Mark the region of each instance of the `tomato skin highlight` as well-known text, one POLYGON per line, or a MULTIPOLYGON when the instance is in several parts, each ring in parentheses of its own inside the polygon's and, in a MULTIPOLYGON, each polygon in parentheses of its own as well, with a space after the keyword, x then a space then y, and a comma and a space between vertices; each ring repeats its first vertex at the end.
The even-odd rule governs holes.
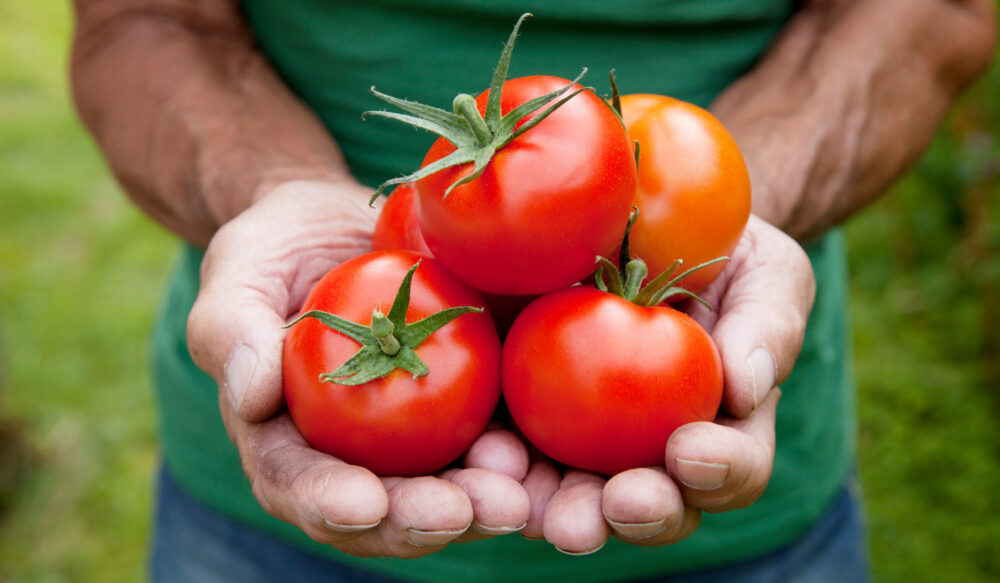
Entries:
MULTIPOLYGON (((302 436, 315 448, 383 475, 413 476, 434 473, 461 455, 483 431, 494 411, 500 395, 499 375, 500 343, 488 312, 464 314, 433 333, 414 350, 431 372, 416 380, 411 373, 398 369, 385 377, 357 386, 344 386, 318 380, 319 375, 334 370, 359 351, 359 343, 313 319, 304 319, 288 329, 283 352, 284 395, 291 415, 302 436)), ((479 293, 458 281, 433 260, 404 250, 367 253, 337 266, 315 285, 302 310, 323 310, 367 326, 376 307, 387 311, 407 270, 420 259, 421 263, 414 276, 406 322, 413 322, 450 306, 484 306, 479 293)))
POLYGON ((529 441, 548 457, 577 468, 612 475, 630 468, 664 465, 666 440, 677 427, 695 421, 713 421, 722 399, 723 375, 721 360, 711 337, 692 318, 667 306, 642 307, 589 286, 578 286, 546 295, 529 305, 514 323, 505 341, 502 364, 503 396, 514 421, 529 441))
MULTIPOLYGON (((480 177, 443 195, 451 184, 472 171, 471 163, 444 169, 416 182, 418 218, 422 234, 435 257, 459 278, 481 291, 505 295, 530 295, 553 291, 580 281, 594 270, 594 256, 610 254, 620 242, 630 212, 635 189, 636 174, 632 144, 614 113, 590 90, 579 93, 537 125, 498 151, 480 177)), ((503 85, 501 111, 505 113, 522 103, 565 86, 569 81, 544 75, 511 79, 503 85)), ((454 151, 454 145, 439 138, 426 154, 424 167, 454 151)), ((481 113, 485 111, 488 91, 475 98, 481 113)))
MULTIPOLYGON (((646 260, 652 277, 665 270, 677 259, 683 260, 683 270, 732 253, 747 223, 751 209, 751 185, 746 165, 737 145, 722 123, 703 108, 666 96, 647 94, 622 95, 622 116, 630 135, 640 146, 635 204, 640 211, 629 238, 632 255, 646 260)), ((684 280, 680 286, 697 293, 709 285, 725 267, 724 262, 701 269, 684 280)))

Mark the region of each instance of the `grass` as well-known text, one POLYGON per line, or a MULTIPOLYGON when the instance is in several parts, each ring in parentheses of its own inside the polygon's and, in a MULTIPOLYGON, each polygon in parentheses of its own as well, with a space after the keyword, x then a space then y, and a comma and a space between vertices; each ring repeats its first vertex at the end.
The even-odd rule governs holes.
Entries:
MULTIPOLYGON (((69 7, 64 2, 0 0, 0 582, 110 582, 142 580, 149 526, 151 480, 157 458, 145 341, 174 249, 173 238, 134 209, 116 188, 92 143, 76 121, 69 102, 65 69, 70 31, 69 7)), ((857 217, 848 227, 852 260, 852 308, 859 386, 860 472, 867 495, 875 580, 884 583, 950 580, 969 582, 1000 580, 1000 555, 994 551, 1000 536, 1000 356, 1000 156, 999 67, 966 98, 919 167, 889 196, 857 217)))
POLYGON ((995 542, 1000 539, 1000 391, 1000 226, 1000 109, 995 98, 1000 88, 1000 66, 995 64, 989 74, 966 96, 918 167, 881 201, 851 222, 849 229, 852 264, 852 315, 860 396, 860 469, 868 500, 874 568, 878 581, 938 581, 986 582, 1000 580, 1000 559, 995 542))
POLYGON ((2 490, 5 513, 0 522, 0 580, 50 582, 141 581, 149 521, 150 483, 156 457, 145 341, 172 251, 171 238, 126 203, 69 106, 66 72, 70 19, 68 2, 20 3, 6 0, 0 3, 0 248, 0 407, 7 427, 23 427, 21 443, 11 438, 0 444, 7 481, 2 490))

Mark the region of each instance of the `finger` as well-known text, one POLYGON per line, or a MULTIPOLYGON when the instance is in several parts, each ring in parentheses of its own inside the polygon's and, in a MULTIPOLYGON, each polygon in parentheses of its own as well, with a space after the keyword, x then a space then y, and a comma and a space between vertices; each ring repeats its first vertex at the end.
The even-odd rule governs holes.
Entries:
POLYGON ((383 555, 407 558, 414 558, 434 553, 442 550, 465 533, 471 525, 474 515, 471 502, 462 489, 449 481, 429 476, 388 480, 389 509, 386 517, 374 531, 337 548, 356 555, 383 555))
POLYGON ((530 512, 529 517, 521 531, 522 537, 534 540, 544 539, 544 519, 545 511, 552 497, 558 489, 562 479, 558 470, 548 460, 540 459, 531 464, 522 485, 528 495, 530 503, 530 512))
POLYGON ((277 282, 269 283, 253 266, 262 261, 251 245, 245 245, 239 229, 223 227, 213 240, 202 263, 201 286, 187 323, 188 346, 194 362, 217 381, 225 399, 243 420, 256 421, 268 418, 280 408, 283 401, 281 389, 281 350, 284 337, 284 306, 279 311, 268 289, 281 287, 277 282))
POLYGON ((617 538, 630 543, 651 546, 669 544, 679 541, 693 533, 700 523, 700 510, 686 507, 680 490, 663 468, 638 468, 619 473, 612 477, 603 488, 602 510, 605 518, 617 538))
POLYGON ((691 314, 700 321, 716 318, 710 328, 723 362, 725 387, 722 407, 733 416, 739 418, 745 417, 764 400, 769 391, 788 376, 799 353, 815 292, 814 277, 808 257, 798 244, 779 230, 756 217, 751 217, 745 233, 733 255, 733 262, 712 292, 720 298, 716 301, 717 314, 711 317, 700 307, 694 309, 691 314))
POLYGON ((231 409, 223 407, 224 415, 238 448, 255 496, 265 511, 276 517, 299 527, 315 540, 327 544, 341 544, 356 538, 377 527, 388 514, 388 496, 382 483, 372 472, 357 466, 353 466, 310 448, 295 428, 288 414, 284 413, 263 423, 247 424, 237 419, 231 409))
POLYGON ((726 511, 745 507, 757 500, 766 487, 771 474, 774 454, 774 432, 775 410, 782 391, 775 389, 747 419, 720 419, 720 423, 697 422, 683 426, 674 432, 668 440, 666 451, 667 470, 677 482, 687 505, 712 512, 726 511))
POLYGON ((601 509, 603 490, 606 480, 598 475, 576 470, 568 470, 565 475, 558 490, 551 497, 544 513, 543 532, 546 539, 563 553, 574 555, 585 555, 594 553, 604 546, 611 533, 611 529, 605 521, 601 509))
POLYGON ((477 468, 493 471, 510 477, 517 482, 524 480, 528 472, 529 466, 529 454, 524 442, 511 431, 497 427, 489 429, 473 443, 464 458, 464 467, 469 468, 477 468))
POLYGON ((474 468, 467 468, 446 473, 446 479, 461 488, 469 499, 472 505, 474 517, 469 530, 459 538, 458 542, 477 540, 517 532, 525 526, 530 514, 531 507, 528 495, 520 483, 509 476, 489 470, 474 468))
POLYGON ((228 404, 243 420, 254 421, 266 419, 279 410, 283 401, 281 386, 281 352, 284 335, 282 328, 284 321, 267 298, 254 289, 221 279, 212 279, 209 285, 203 286, 188 319, 188 345, 194 362, 217 381, 228 404))

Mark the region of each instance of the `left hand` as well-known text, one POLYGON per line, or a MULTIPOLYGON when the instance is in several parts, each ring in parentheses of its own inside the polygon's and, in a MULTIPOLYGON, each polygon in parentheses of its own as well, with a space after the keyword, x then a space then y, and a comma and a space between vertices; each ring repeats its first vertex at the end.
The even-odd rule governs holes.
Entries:
POLYGON ((188 344, 194 361, 218 382, 220 412, 228 434, 236 447, 254 495, 265 511, 301 529, 315 540, 356 556, 420 557, 439 551, 452 542, 490 537, 517 531, 529 515, 529 499, 519 482, 527 471, 527 455, 524 446, 490 430, 478 439, 467 456, 468 464, 433 476, 404 477, 380 476, 312 448, 297 430, 289 414, 283 410, 282 365, 283 325, 299 308, 314 283, 332 267, 369 249, 375 212, 366 205, 372 191, 352 182, 296 180, 279 185, 217 231, 203 259, 199 294, 188 320, 188 344))
POLYGON ((692 301, 688 313, 710 332, 722 358, 725 380, 722 410, 715 422, 697 422, 680 427, 667 441, 663 467, 629 469, 610 478, 572 469, 561 475, 548 459, 535 459, 523 483, 532 503, 532 515, 521 534, 527 538, 544 538, 567 554, 588 554, 600 549, 611 535, 631 544, 662 545, 678 542, 697 530, 702 511, 719 512, 746 507, 759 498, 769 481, 775 450, 774 431, 776 407, 781 394, 776 385, 787 377, 799 353, 816 288, 808 256, 792 239, 757 217, 752 218, 727 268, 701 296, 717 309, 710 311, 692 301))

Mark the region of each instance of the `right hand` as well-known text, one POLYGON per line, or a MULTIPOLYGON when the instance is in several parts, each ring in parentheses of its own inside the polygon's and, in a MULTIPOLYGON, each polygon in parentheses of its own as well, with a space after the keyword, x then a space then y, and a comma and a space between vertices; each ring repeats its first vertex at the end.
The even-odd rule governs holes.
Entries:
POLYGON ((776 407, 781 393, 776 386, 788 376, 800 351, 815 292, 815 280, 807 254, 789 236, 753 216, 723 273, 700 296, 717 308, 713 312, 696 303, 679 304, 712 335, 721 355, 725 375, 722 409, 714 422, 694 422, 678 428, 667 441, 663 466, 629 469, 610 478, 572 468, 561 475, 551 462, 543 458, 535 459, 524 485, 531 498, 534 512, 522 533, 525 537, 544 538, 566 554, 590 554, 601 548, 611 536, 632 544, 654 546, 673 544, 691 535, 699 527, 702 511, 723 512, 746 507, 758 499, 770 479, 774 459, 776 407))
POLYGON ((383 477, 310 448, 283 407, 281 360, 285 321, 297 312, 312 286, 331 268, 370 249, 372 229, 378 211, 367 207, 371 191, 353 182, 294 181, 281 184, 220 229, 210 242, 201 268, 201 287, 188 321, 188 345, 195 363, 218 381, 220 409, 229 436, 237 448, 257 500, 267 512, 304 530, 311 538, 357 556, 419 557, 441 550, 450 542, 483 538, 518 531, 531 515, 528 496, 521 484, 529 468, 525 445, 506 430, 491 428, 471 447, 465 466, 436 475, 411 478, 383 477))

